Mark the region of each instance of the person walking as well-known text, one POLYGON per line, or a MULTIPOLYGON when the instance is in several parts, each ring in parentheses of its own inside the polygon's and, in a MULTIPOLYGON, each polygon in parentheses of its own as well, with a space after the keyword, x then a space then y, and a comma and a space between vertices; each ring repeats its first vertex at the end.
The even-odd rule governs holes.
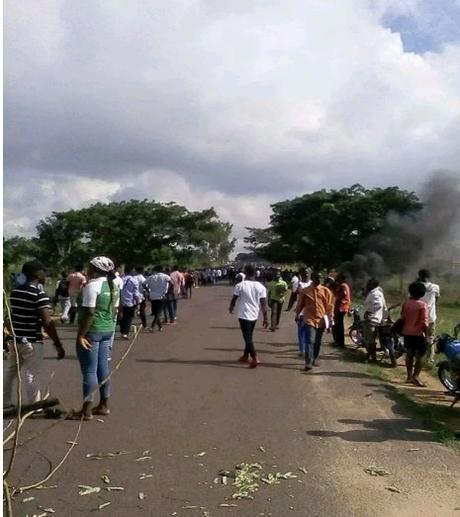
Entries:
POLYGON ((351 289, 349 284, 347 283, 345 275, 343 273, 339 273, 335 280, 334 291, 335 295, 334 312, 334 325, 332 329, 334 339, 336 346, 345 347, 345 336, 344 319, 351 307, 351 289))
MULTIPOLYGON (((308 334, 308 328, 304 321, 303 315, 303 311, 301 311, 298 317, 297 324, 298 343, 299 349, 299 357, 305 357, 305 353, 308 334)), ((302 268, 298 273, 299 277, 297 284, 297 289, 295 295, 295 299, 297 299, 298 294, 301 290, 306 288, 311 285, 310 273, 306 268, 302 268)))
POLYGON ((150 330, 152 333, 156 324, 159 331, 162 331, 161 315, 162 313, 165 301, 171 282, 169 275, 163 273, 163 267, 159 265, 154 268, 154 273, 147 278, 146 283, 149 292, 149 296, 151 303, 153 318, 150 330))
POLYGON ((136 277, 136 273, 133 266, 125 266, 125 274, 123 278, 123 285, 120 302, 121 308, 120 331, 122 339, 128 339, 136 309, 141 300, 141 294, 138 288, 138 281, 136 277))
POLYGON ((285 301, 285 297, 288 289, 288 285, 283 279, 281 275, 281 269, 278 268, 273 271, 273 279, 267 284, 268 304, 271 309, 271 321, 270 330, 274 333, 279 327, 282 308, 285 301))
POLYGON ((187 298, 192 298, 192 293, 193 289, 195 286, 195 280, 192 272, 191 271, 184 273, 184 296, 187 300, 187 298))
POLYGON ((426 269, 421 269, 418 273, 418 281, 424 284, 426 292, 422 300, 427 303, 428 309, 429 322, 426 335, 427 347, 427 354, 426 359, 434 363, 435 350, 434 343, 436 331, 437 309, 437 301, 440 296, 440 288, 438 284, 433 283, 430 281, 431 275, 430 271, 426 269))
POLYGON ((86 278, 82 271, 83 271, 83 264, 79 264, 75 266, 75 271, 68 276, 69 286, 69 294, 71 305, 69 312, 69 321, 72 325, 75 321, 77 310, 78 304, 77 302, 78 296, 81 290, 86 283, 86 278))
POLYGON ((377 328, 383 321, 387 307, 383 291, 379 285, 379 281, 375 278, 370 278, 366 287, 366 296, 363 307, 363 338, 367 353, 367 358, 369 362, 376 362, 376 350, 377 328))
POLYGON ((406 382, 415 384, 416 386, 425 387, 425 384, 420 380, 419 376, 423 366, 425 355, 427 351, 427 342, 426 337, 429 325, 429 312, 427 303, 423 299, 426 293, 425 285, 421 282, 415 282, 409 285, 409 299, 403 305, 401 313, 401 318, 404 322, 402 332, 406 354, 406 363, 407 377, 406 382))
POLYGON ((332 325, 333 313, 333 296, 330 290, 321 284, 322 279, 321 274, 317 272, 313 272, 311 276, 312 284, 300 291, 296 308, 296 312, 295 321, 298 322, 302 311, 305 328, 306 340, 305 346, 305 371, 311 370, 313 366, 319 366, 318 358, 320 353, 322 337, 325 330, 330 330, 332 325))
POLYGON ((245 345, 243 354, 239 359, 240 362, 249 362, 249 368, 256 368, 260 363, 256 353, 253 338, 254 329, 259 316, 259 311, 262 310, 263 316, 263 328, 268 328, 267 305, 266 299, 267 295, 266 288, 259 282, 255 280, 255 268, 251 265, 247 265, 244 270, 245 279, 236 284, 234 288, 234 293, 229 308, 230 315, 233 313, 236 304, 238 301, 238 318, 245 345))
POLYGON ((56 287, 54 301, 55 304, 60 303, 60 309, 61 315, 60 317, 61 323, 69 323, 69 313, 71 306, 70 298, 69 293, 69 282, 67 279, 68 275, 66 271, 61 272, 61 277, 56 284, 56 287))
POLYGON ((137 282, 140 299, 138 306, 139 316, 141 320, 142 328, 146 329, 147 325, 146 312, 146 297, 148 296, 148 292, 146 288, 146 279, 144 275, 144 269, 142 266, 138 266, 135 268, 136 274, 134 275, 137 282))
POLYGON ((120 298, 120 292, 114 283, 114 265, 110 258, 99 256, 91 260, 88 269, 88 276, 89 280, 82 290, 79 300, 78 317, 79 326, 77 335, 76 350, 83 378, 83 404, 81 410, 73 415, 73 418, 91 420, 94 415, 110 415, 109 400, 111 393, 110 365, 111 353, 115 330, 117 309, 120 298), (96 392, 99 392, 100 398, 99 404, 93 408, 96 392))
POLYGON ((12 396, 14 384, 17 380, 17 369, 25 373, 21 378, 25 386, 27 402, 31 404, 41 400, 40 378, 43 362, 43 354, 44 338, 42 332, 42 326, 52 340, 57 352, 57 358, 62 360, 65 356, 65 352, 52 319, 51 303, 49 298, 44 291, 38 288, 39 284, 45 285, 45 266, 40 261, 30 261, 23 265, 22 272, 25 278, 25 283, 12 290, 10 297, 11 320, 8 324, 10 333, 16 341, 17 350, 19 358, 19 365, 13 346, 12 348, 4 374, 3 385, 3 406, 7 407, 12 405, 12 396))
POLYGON ((286 310, 288 312, 291 310, 295 303, 297 299, 298 290, 300 279, 300 275, 298 272, 294 272, 290 280, 290 288, 291 292, 290 296, 286 310))
POLYGON ((178 301, 181 295, 185 280, 182 272, 180 272, 179 267, 175 265, 172 272, 170 273, 170 277, 173 289, 172 290, 170 301, 171 301, 171 307, 170 322, 171 324, 176 323, 177 317, 178 301))

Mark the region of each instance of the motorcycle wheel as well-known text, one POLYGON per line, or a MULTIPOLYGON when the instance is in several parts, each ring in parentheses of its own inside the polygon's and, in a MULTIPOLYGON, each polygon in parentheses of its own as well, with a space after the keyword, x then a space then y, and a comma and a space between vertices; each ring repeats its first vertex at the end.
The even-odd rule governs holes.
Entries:
POLYGON ((355 344, 359 346, 363 343, 362 333, 357 329, 355 328, 351 328, 348 334, 351 341, 355 344))
POLYGON ((444 361, 438 364, 438 376, 440 381, 447 390, 452 393, 456 395, 460 395, 460 386, 452 378, 450 368, 448 361, 444 361))

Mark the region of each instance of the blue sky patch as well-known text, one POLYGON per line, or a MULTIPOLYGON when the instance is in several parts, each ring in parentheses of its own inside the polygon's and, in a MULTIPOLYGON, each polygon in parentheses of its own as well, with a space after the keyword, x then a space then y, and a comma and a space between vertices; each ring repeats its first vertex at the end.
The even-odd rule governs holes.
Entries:
POLYGON ((413 52, 421 54, 428 51, 436 52, 440 52, 445 44, 460 42, 460 3, 453 0, 422 0, 419 5, 417 12, 409 15, 392 15, 391 12, 387 13, 383 20, 384 26, 391 29, 392 31, 400 33, 405 51, 409 52, 413 52))

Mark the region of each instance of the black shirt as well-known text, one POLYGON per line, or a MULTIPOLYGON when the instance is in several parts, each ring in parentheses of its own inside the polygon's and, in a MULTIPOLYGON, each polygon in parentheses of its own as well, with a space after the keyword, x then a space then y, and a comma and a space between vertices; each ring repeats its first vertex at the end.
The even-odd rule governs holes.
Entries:
POLYGON ((42 323, 40 315, 41 309, 51 309, 50 300, 46 293, 35 286, 31 284, 25 284, 14 289, 11 293, 10 298, 12 325, 16 337, 20 339, 24 337, 33 342, 43 340, 42 330, 42 323))

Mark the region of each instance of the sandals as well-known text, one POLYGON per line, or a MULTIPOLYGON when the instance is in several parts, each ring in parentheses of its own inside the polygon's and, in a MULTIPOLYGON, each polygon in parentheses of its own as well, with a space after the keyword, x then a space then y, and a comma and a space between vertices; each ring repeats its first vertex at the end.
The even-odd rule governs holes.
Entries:
POLYGON ((412 379, 412 383, 417 386, 420 387, 426 387, 426 384, 424 383, 419 379, 415 377, 412 379))
POLYGON ((110 415, 110 409, 106 408, 104 409, 96 407, 96 408, 93 409, 92 412, 93 415, 106 416, 110 415))

